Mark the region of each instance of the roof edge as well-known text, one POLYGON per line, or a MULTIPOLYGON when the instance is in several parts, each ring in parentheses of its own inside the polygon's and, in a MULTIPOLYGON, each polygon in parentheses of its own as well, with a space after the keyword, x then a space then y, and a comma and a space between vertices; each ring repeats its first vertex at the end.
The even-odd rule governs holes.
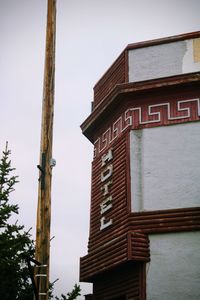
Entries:
POLYGON ((193 31, 195 32, 184 33, 176 35, 164 37, 162 38, 158 38, 150 40, 146 40, 129 44, 125 47, 123 51, 121 52, 110 66, 103 74, 100 78, 95 84, 93 88, 94 90, 95 88, 103 78, 108 71, 113 67, 120 56, 124 53, 129 50, 140 48, 147 47, 155 45, 164 44, 187 39, 191 39, 200 37, 200 31, 193 31))
POLYGON ((119 100, 119 98, 125 94, 130 93, 134 94, 140 92, 142 92, 159 88, 163 88, 167 87, 184 85, 192 83, 200 82, 200 72, 196 72, 194 73, 190 73, 156 79, 154 79, 132 83, 125 83, 116 85, 112 91, 103 99, 81 125, 81 129, 83 134, 93 143, 93 136, 92 132, 96 124, 102 115, 104 115, 108 108, 119 100))

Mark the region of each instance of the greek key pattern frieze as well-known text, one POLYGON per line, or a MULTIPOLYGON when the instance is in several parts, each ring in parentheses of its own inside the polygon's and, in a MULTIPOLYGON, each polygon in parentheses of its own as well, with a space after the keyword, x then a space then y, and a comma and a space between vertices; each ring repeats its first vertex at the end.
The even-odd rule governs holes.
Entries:
POLYGON ((174 102, 168 102, 156 104, 146 106, 132 107, 128 109, 115 121, 113 123, 100 137, 98 137, 94 143, 94 157, 95 157, 111 145, 126 129, 130 127, 134 129, 144 126, 148 124, 157 125, 169 124, 175 121, 184 122, 187 118, 189 122, 190 121, 199 120, 200 114, 200 101, 199 97, 194 99, 185 100, 181 100, 174 102))

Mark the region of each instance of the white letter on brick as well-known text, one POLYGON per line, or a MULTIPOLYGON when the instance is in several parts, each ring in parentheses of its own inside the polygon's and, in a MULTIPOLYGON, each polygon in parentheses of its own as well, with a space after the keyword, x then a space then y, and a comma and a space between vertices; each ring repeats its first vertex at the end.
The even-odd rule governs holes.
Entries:
POLYGON ((102 186, 104 187, 101 187, 101 189, 103 192, 103 196, 106 196, 109 192, 108 187, 112 184, 112 180, 109 181, 102 186))
POLYGON ((107 211, 111 208, 112 208, 112 196, 110 196, 108 197, 102 201, 101 205, 100 203, 101 210, 101 214, 105 213, 107 211))
POLYGON ((102 166, 105 166, 107 162, 111 160, 113 158, 112 154, 112 150, 110 148, 108 152, 108 153, 103 155, 101 159, 102 159, 102 166))
POLYGON ((113 166, 112 165, 108 165, 101 173, 101 182, 104 182, 106 180, 112 175, 113 171, 113 166))
POLYGON ((106 222, 106 221, 105 217, 102 217, 101 220, 101 225, 100 230, 102 230, 110 226, 111 224, 112 226, 112 219, 110 219, 110 220, 106 222))

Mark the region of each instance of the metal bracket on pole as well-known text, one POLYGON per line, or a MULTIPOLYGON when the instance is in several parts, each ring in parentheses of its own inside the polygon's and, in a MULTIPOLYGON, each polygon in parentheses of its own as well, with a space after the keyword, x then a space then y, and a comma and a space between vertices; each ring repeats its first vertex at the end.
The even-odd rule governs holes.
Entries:
POLYGON ((46 154, 44 153, 42 153, 42 158, 41 165, 37 165, 37 167, 40 171, 41 172, 40 176, 38 180, 41 181, 41 189, 44 190, 45 186, 45 175, 46 159, 46 154))

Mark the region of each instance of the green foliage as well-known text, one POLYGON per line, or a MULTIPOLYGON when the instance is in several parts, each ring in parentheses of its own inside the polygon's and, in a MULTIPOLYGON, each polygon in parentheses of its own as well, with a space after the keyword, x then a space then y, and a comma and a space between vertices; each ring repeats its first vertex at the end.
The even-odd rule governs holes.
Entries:
MULTIPOLYGON (((14 223, 10 220, 19 213, 19 207, 15 204, 11 204, 11 200, 10 198, 11 194, 15 189, 15 185, 18 181, 18 176, 12 175, 15 170, 16 169, 11 167, 11 161, 9 158, 11 153, 6 143, 6 147, 0 161, 0 299, 5 300, 33 300, 33 288, 30 280, 30 276, 25 258, 34 258, 34 243, 28 230, 26 233, 23 225, 19 225, 17 221, 14 223)), ((74 288, 71 293, 68 293, 67 296, 61 293, 61 299, 56 296, 56 300, 74 300, 80 295, 81 290, 79 285, 75 284, 74 288)), ((49 299, 53 299, 53 284, 50 283, 49 299)))
POLYGON ((9 300, 17 299, 26 300, 32 299, 32 288, 30 282, 28 269, 24 261, 24 255, 29 256, 33 256, 34 252, 34 247, 29 232, 24 231, 24 226, 18 224, 18 222, 12 223, 10 219, 12 215, 17 215, 19 210, 18 205, 10 204, 10 194, 14 191, 14 187, 17 182, 18 177, 11 174, 16 170, 11 167, 11 162, 9 158, 11 153, 6 144, 6 148, 0 161, 0 299, 9 300))
POLYGON ((66 296, 63 294, 61 294, 61 298, 58 298, 56 295, 55 299, 58 300, 73 300, 77 299, 78 296, 81 295, 80 292, 81 290, 79 285, 75 284, 75 285, 71 293, 67 293, 67 296, 66 296))

